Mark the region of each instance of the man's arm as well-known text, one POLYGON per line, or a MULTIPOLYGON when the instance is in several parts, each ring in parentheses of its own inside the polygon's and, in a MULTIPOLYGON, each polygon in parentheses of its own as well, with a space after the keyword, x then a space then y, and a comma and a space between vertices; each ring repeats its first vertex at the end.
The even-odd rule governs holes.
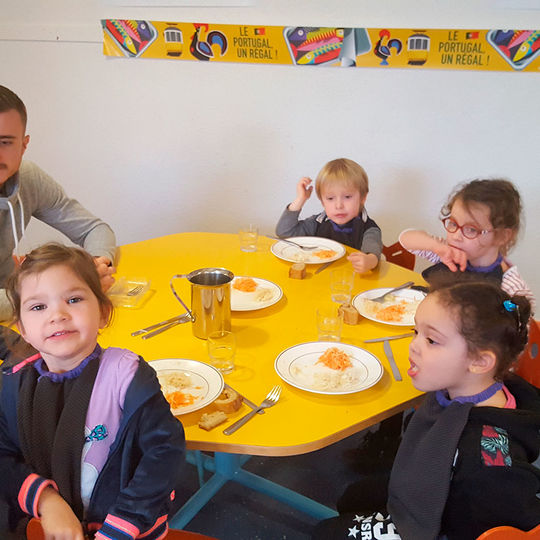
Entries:
POLYGON ((90 212, 76 200, 67 196, 62 187, 46 173, 33 163, 23 162, 19 171, 20 191, 26 217, 33 216, 63 233, 72 241, 83 248, 95 257, 105 257, 114 264, 116 249, 116 241, 114 233, 108 224, 90 212))

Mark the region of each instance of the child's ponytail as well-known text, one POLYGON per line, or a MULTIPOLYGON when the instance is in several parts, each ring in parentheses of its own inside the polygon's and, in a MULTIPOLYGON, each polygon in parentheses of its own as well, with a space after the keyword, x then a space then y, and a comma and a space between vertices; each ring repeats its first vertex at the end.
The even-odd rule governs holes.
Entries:
POLYGON ((505 312, 513 319, 515 326, 515 332, 509 331, 508 335, 509 343, 509 347, 514 349, 513 353, 517 357, 526 347, 528 339, 528 324, 531 313, 531 306, 529 301, 524 296, 516 295, 508 299, 503 301, 503 307, 505 312))

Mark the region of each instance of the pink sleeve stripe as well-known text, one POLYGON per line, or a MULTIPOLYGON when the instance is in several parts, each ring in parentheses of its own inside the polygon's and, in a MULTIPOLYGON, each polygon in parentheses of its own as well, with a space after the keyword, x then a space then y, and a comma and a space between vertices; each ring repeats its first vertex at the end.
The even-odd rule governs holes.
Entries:
MULTIPOLYGON (((168 517, 168 515, 163 515, 157 519, 153 526, 138 537, 142 539, 147 537, 154 532, 157 528, 161 526, 167 521, 168 517)), ((166 531, 168 530, 168 526, 167 524, 165 531, 165 535, 162 537, 165 538, 166 536, 166 531)), ((158 538, 162 538, 161 536, 158 538)))
POLYGON ((41 358, 41 354, 40 353, 36 353, 36 354, 24 360, 18 364, 13 367, 12 373, 17 373, 20 369, 28 364, 41 358))
POLYGON ((57 490, 58 490, 56 483, 54 481, 45 479, 34 473, 32 473, 26 478, 21 487, 18 494, 18 501, 19 505, 24 512, 35 517, 39 517, 38 508, 39 499, 43 491, 46 487, 50 486, 57 490))
POLYGON ((129 522, 119 517, 109 514, 106 518, 104 524, 107 524, 118 530, 135 538, 139 535, 140 531, 136 526, 129 522))

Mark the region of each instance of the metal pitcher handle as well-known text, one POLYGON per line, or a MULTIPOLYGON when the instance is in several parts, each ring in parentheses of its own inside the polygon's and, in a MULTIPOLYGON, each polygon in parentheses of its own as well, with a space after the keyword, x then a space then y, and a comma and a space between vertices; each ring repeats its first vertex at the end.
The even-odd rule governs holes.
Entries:
POLYGON ((190 316, 192 323, 195 319, 191 311, 183 301, 177 293, 175 289, 173 284, 173 280, 179 278, 184 278, 188 276, 185 274, 178 274, 171 277, 170 282, 170 287, 176 299, 179 301, 186 311, 186 313, 190 316))

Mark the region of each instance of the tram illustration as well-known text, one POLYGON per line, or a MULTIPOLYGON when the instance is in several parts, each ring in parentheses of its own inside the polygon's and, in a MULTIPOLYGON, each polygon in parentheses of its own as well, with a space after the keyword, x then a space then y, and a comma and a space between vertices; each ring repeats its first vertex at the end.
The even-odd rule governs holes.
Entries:
POLYGON ((410 36, 407 41, 407 45, 408 65, 423 65, 427 61, 430 48, 430 38, 426 34, 420 33, 415 33, 410 36))
POLYGON ((181 30, 177 27, 171 24, 163 31, 167 55, 173 57, 180 57, 182 53, 183 49, 183 35, 181 30))

